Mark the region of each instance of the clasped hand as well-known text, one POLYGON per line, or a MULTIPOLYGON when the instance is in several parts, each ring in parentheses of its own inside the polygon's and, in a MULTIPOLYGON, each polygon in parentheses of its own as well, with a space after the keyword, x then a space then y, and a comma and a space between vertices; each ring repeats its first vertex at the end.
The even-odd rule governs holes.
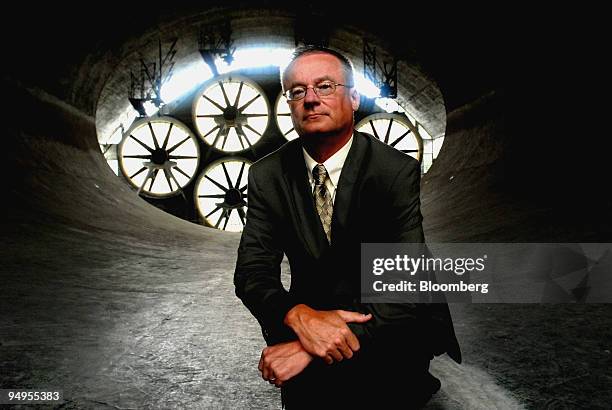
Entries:
POLYGON ((360 347, 358 339, 348 327, 346 323, 364 323, 371 319, 371 314, 366 315, 356 312, 341 310, 321 311, 310 308, 306 305, 300 304, 291 309, 285 317, 285 322, 296 334, 305 351, 324 360, 327 364, 352 358, 354 353, 358 351, 360 347))
POLYGON ((263 379, 278 387, 282 386, 285 382, 303 371, 315 357, 322 358, 327 364, 331 364, 335 361, 341 361, 345 358, 349 359, 361 348, 358 339, 345 323, 364 323, 371 319, 371 314, 365 315, 360 313, 342 310, 322 311, 315 310, 305 305, 297 305, 289 311, 285 318, 285 324, 291 327, 300 339, 267 347, 262 352, 258 367, 263 379))
POLYGON ((298 340, 290 342, 282 343, 264 348, 261 355, 258 368, 262 374, 262 378, 275 386, 280 387, 288 380, 298 374, 307 367, 313 358, 309 353, 305 351, 300 342, 298 340))

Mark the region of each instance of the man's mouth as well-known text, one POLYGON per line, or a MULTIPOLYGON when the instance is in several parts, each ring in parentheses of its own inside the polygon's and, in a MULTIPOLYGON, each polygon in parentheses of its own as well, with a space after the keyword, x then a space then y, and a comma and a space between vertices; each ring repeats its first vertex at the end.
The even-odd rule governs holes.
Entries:
POLYGON ((305 119, 308 120, 313 120, 324 116, 324 114, 316 113, 318 114, 311 114, 306 116, 305 119))

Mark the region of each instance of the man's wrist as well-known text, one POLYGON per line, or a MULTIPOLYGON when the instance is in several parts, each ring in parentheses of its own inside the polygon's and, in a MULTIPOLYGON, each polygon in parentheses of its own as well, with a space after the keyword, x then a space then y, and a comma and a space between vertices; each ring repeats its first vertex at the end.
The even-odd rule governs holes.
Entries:
POLYGON ((288 311, 284 318, 283 323, 291 328, 295 330, 294 327, 295 323, 299 320, 299 317, 302 312, 307 309, 310 309, 307 305, 303 304, 300 304, 296 305, 288 311))
POLYGON ((295 354, 305 354, 309 356, 309 357, 313 357, 312 356, 303 346, 299 340, 296 340, 292 342, 289 342, 294 344, 295 352, 296 350, 295 354))

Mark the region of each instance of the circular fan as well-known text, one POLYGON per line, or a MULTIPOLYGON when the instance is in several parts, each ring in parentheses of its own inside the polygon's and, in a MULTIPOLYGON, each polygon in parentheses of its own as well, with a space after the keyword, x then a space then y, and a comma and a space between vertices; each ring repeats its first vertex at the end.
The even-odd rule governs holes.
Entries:
POLYGON ((290 141, 299 137, 297 133, 294 128, 293 123, 291 119, 290 113, 290 109, 286 99, 281 92, 278 97, 276 101, 275 108, 275 117, 278 127, 285 138, 290 141))
POLYGON ((387 144, 411 156, 420 161, 423 153, 423 141, 416 128, 405 115, 390 113, 378 113, 366 117, 359 122, 355 128, 358 131, 368 133, 387 144))
POLYGON ((197 139, 187 127, 177 120, 169 117, 157 117, 137 120, 125 134, 119 147, 119 163, 121 171, 132 186, 136 187, 141 194, 157 198, 173 196, 180 192, 194 177, 197 170, 199 159, 199 149, 197 139))
POLYGON ((192 112, 195 125, 200 137, 209 145, 222 151, 229 152, 235 152, 249 149, 259 141, 267 127, 269 116, 269 105, 261 88, 254 83, 242 78, 234 76, 226 76, 207 83, 199 94, 200 97, 195 99, 192 112))
POLYGON ((244 226, 247 206, 247 191, 248 171, 251 163, 247 160, 236 158, 224 159, 211 163, 204 171, 198 179, 195 190, 195 199, 198 212, 207 225, 218 229, 235 232, 241 232, 244 226))

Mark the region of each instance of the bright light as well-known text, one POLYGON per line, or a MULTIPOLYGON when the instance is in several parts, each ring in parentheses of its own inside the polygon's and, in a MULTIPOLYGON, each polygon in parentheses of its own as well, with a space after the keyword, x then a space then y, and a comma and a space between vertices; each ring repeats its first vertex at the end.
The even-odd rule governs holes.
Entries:
POLYGON ((354 74, 355 82, 355 86, 359 93, 364 96, 370 98, 374 98, 380 96, 380 89, 370 80, 364 77, 362 73, 355 72, 354 74))
POLYGON ((212 78, 212 73, 208 65, 199 60, 174 73, 167 83, 162 86, 161 97, 165 104, 172 102, 209 79, 212 78))
POLYGON ((148 117, 150 117, 157 113, 159 109, 152 101, 148 100, 147 100, 143 102, 143 107, 148 117))
POLYGON ((256 47, 258 48, 250 48, 238 49, 234 54, 234 60, 231 65, 228 66, 222 59, 218 58, 216 59, 216 63, 219 73, 223 74, 232 71, 246 68, 272 66, 285 67, 291 56, 292 50, 284 48, 256 47))
MULTIPOLYGON (((232 71, 247 68, 271 66, 276 66, 283 70, 287 65, 291 57, 293 50, 285 48, 258 47, 254 48, 239 49, 234 54, 234 61, 229 66, 220 58, 216 58, 216 63, 219 73, 223 74, 232 71)), ((379 97, 380 91, 370 80, 365 78, 361 73, 355 71, 354 75, 355 79, 355 86, 359 93, 369 98, 379 97)))
POLYGON ((396 112, 405 112, 405 110, 398 103, 395 99, 380 97, 382 98, 376 98, 375 100, 375 104, 382 109, 389 113, 396 112))

